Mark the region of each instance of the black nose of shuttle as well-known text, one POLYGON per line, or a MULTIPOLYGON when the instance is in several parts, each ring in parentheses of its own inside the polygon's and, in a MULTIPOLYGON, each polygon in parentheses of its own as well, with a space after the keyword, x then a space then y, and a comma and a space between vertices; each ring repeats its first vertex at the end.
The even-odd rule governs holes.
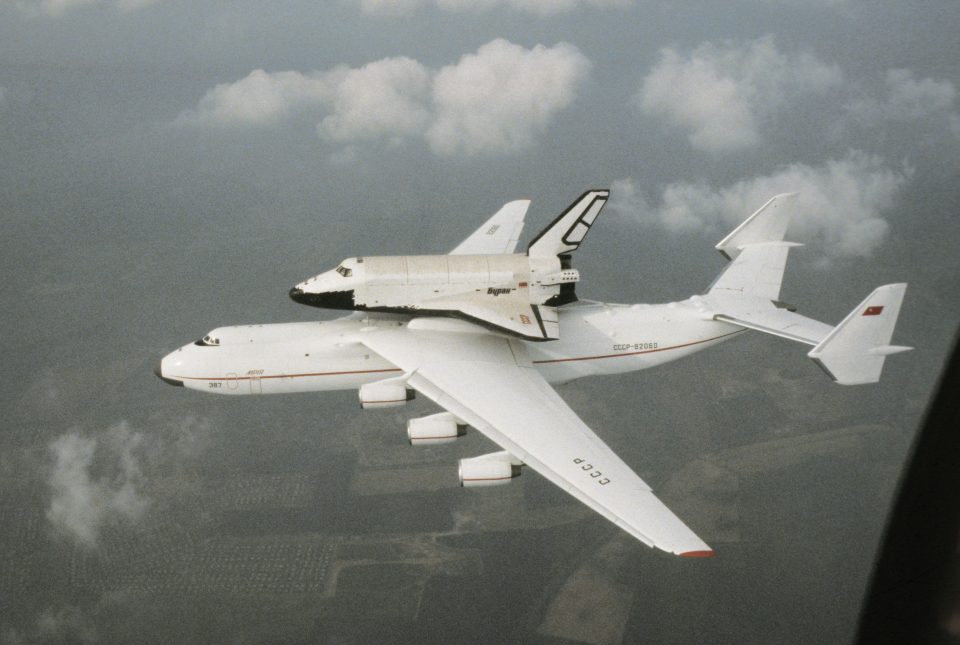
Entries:
POLYGON ((354 305, 354 293, 352 290, 314 293, 308 293, 297 287, 295 287, 289 290, 289 297, 295 302, 301 304, 315 307, 345 310, 351 310, 356 308, 354 305))

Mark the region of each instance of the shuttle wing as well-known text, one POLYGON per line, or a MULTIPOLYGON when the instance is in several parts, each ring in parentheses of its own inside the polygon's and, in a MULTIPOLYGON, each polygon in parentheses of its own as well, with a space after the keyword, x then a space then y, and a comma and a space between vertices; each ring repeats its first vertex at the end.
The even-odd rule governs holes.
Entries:
POLYGON ((432 312, 457 312, 467 319, 529 340, 540 341, 558 339, 560 334, 559 315, 556 307, 545 305, 532 304, 524 298, 516 295, 493 296, 487 295, 473 298, 465 297, 451 297, 427 300, 422 303, 421 308, 432 312))
POLYGON ((522 342, 489 333, 479 327, 456 321, 433 322, 429 319, 414 319, 407 328, 369 328, 358 337, 359 341, 409 374, 407 384, 474 427, 537 472, 644 543, 678 555, 697 557, 713 555, 713 551, 655 496, 648 485, 588 428, 533 367, 522 342))
POLYGON ((449 253, 453 255, 486 255, 509 254, 514 252, 523 227, 526 212, 530 204, 530 200, 516 200, 506 204, 495 214, 465 240, 449 253))

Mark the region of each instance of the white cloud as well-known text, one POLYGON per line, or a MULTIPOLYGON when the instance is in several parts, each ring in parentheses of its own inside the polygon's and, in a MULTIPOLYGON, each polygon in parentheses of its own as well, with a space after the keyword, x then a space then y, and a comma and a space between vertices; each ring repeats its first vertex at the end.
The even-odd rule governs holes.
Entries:
POLYGON ((479 13, 502 7, 513 10, 541 16, 548 16, 568 12, 584 6, 595 7, 623 7, 631 5, 633 0, 359 0, 360 7, 363 12, 370 15, 391 16, 404 15, 426 6, 432 6, 445 11, 479 13))
POLYGON ((886 82, 888 90, 888 96, 885 107, 886 111, 896 118, 913 119, 947 111, 953 107, 956 95, 956 91, 950 81, 936 81, 930 78, 926 78, 919 81, 915 80, 911 71, 904 69, 894 69, 888 71, 886 82))
POLYGON ((147 453, 148 461, 156 467, 160 468, 167 473, 192 465, 197 457, 205 452, 212 444, 211 433, 212 429, 209 421, 189 416, 181 419, 171 419, 169 424, 164 427, 159 435, 163 440, 153 442, 147 453))
POLYGON ((203 96, 195 109, 182 112, 173 123, 180 126, 257 127, 269 126, 302 115, 315 118, 326 112, 316 129, 322 137, 339 142, 368 140, 383 136, 396 138, 422 131, 429 116, 425 104, 429 86, 429 72, 415 60, 399 57, 383 59, 356 69, 337 67, 325 72, 306 74, 297 71, 267 72, 261 69, 255 70, 239 81, 217 85, 203 96))
POLYGON ((356 143, 382 140, 392 144, 413 137, 424 137, 435 152, 441 155, 510 153, 530 146, 560 111, 572 102, 591 65, 574 46, 562 43, 552 47, 537 45, 529 50, 499 38, 462 57, 459 62, 434 72, 409 57, 386 58, 355 69, 343 67, 307 74, 294 71, 274 72, 256 70, 237 82, 217 85, 202 97, 196 108, 182 112, 173 123, 178 126, 262 127, 284 122, 300 115, 318 120, 317 131, 322 139, 342 145, 350 154, 334 153, 334 157, 346 159, 356 154, 356 143))
POLYGON ((141 492, 142 472, 137 454, 142 441, 142 435, 129 429, 129 425, 122 421, 96 438, 87 438, 74 431, 61 436, 49 445, 54 461, 49 480, 52 496, 46 516, 56 530, 84 547, 95 548, 100 530, 106 522, 115 520, 130 521, 138 519, 150 504, 141 492), (92 472, 95 460, 106 463, 105 471, 97 478, 92 472))
POLYGON ((335 141, 354 141, 374 139, 379 137, 398 138, 421 132, 429 119, 429 113, 424 103, 429 91, 430 77, 426 68, 414 59, 403 57, 384 59, 346 72, 337 85, 331 113, 320 122, 318 129, 321 135, 335 141))
POLYGON ((847 106, 847 110, 856 121, 868 125, 877 125, 887 121, 918 121, 930 119, 942 119, 954 133, 958 133, 956 125, 959 118, 954 109, 957 93, 952 83, 947 80, 938 81, 931 78, 916 79, 912 71, 905 69, 892 69, 887 72, 885 83, 885 92, 882 98, 861 98, 850 102, 847 106))
POLYGON ((767 36, 748 43, 726 42, 722 44, 703 43, 686 56, 669 47, 662 50, 660 59, 645 79, 633 100, 645 113, 661 117, 678 128, 687 131, 691 145, 700 150, 719 151, 738 149, 758 144, 764 127, 775 121, 781 108, 790 101, 807 94, 823 94, 842 83, 843 75, 838 67, 822 63, 810 53, 785 55, 779 52, 772 37, 767 36))
POLYGON ((883 215, 893 207, 900 190, 912 175, 909 169, 897 170, 887 167, 881 158, 851 151, 846 157, 817 166, 795 164, 787 166, 770 175, 740 181, 724 188, 716 189, 702 183, 675 183, 665 187, 657 205, 652 205, 630 179, 613 182, 610 208, 647 224, 658 225, 672 232, 712 229, 718 235, 726 233, 775 194, 793 191, 799 192, 796 214, 791 225, 792 240, 810 243, 813 252, 825 258, 867 256, 883 243, 889 226, 883 215))
POLYGON ((483 46, 474 54, 466 55, 455 65, 443 68, 436 76, 433 88, 433 101, 436 118, 426 135, 435 153, 447 155, 462 152, 468 154, 510 152, 531 146, 535 135, 542 133, 555 115, 573 101, 578 87, 590 68, 589 62, 574 46, 562 43, 550 49, 539 45, 529 50, 499 38, 483 46))
POLYGON ((331 101, 333 97, 334 78, 344 76, 346 70, 336 70, 323 74, 306 75, 295 71, 287 71, 270 73, 258 68, 239 81, 217 85, 202 97, 196 109, 184 111, 177 118, 174 124, 212 126, 262 125, 274 123, 302 109, 307 109, 331 101))

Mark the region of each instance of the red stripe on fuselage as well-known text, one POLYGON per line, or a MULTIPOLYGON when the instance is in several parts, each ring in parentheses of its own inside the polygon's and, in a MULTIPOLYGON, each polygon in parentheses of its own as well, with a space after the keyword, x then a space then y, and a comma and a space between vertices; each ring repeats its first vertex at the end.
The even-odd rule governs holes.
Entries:
POLYGON ((178 376, 171 376, 167 378, 195 380, 220 381, 235 381, 259 379, 294 378, 362 374, 379 373, 402 372, 400 368, 387 368, 389 369, 346 371, 315 373, 267 375, 262 376, 251 375, 232 377, 200 377, 178 376))

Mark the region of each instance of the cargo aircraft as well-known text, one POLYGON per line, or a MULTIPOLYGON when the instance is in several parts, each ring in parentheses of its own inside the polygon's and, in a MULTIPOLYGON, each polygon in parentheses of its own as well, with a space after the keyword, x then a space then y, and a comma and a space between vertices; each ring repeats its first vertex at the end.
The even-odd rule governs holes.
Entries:
POLYGON ((515 252, 529 201, 510 201, 449 254, 352 258, 291 288, 289 296, 300 304, 353 312, 330 321, 221 327, 163 357, 155 372, 168 384, 219 394, 238 395, 357 389, 364 409, 402 406, 419 392, 444 411, 408 421, 406 431, 412 446, 453 442, 472 426, 500 447, 499 451, 459 461, 459 482, 466 488, 509 483, 526 465, 648 546, 686 557, 709 557, 715 552, 658 499, 647 484, 576 415, 551 386, 594 375, 624 373, 676 360, 754 330, 811 346, 808 355, 838 384, 876 383, 887 356, 910 348, 890 344, 906 285, 892 284, 877 288, 835 327, 800 315, 779 299, 788 250, 797 244, 783 240, 796 194, 775 195, 715 246, 730 262, 704 293, 670 304, 612 304, 578 299, 574 288, 580 276, 570 261, 609 197, 608 190, 588 190, 519 253, 515 252))

